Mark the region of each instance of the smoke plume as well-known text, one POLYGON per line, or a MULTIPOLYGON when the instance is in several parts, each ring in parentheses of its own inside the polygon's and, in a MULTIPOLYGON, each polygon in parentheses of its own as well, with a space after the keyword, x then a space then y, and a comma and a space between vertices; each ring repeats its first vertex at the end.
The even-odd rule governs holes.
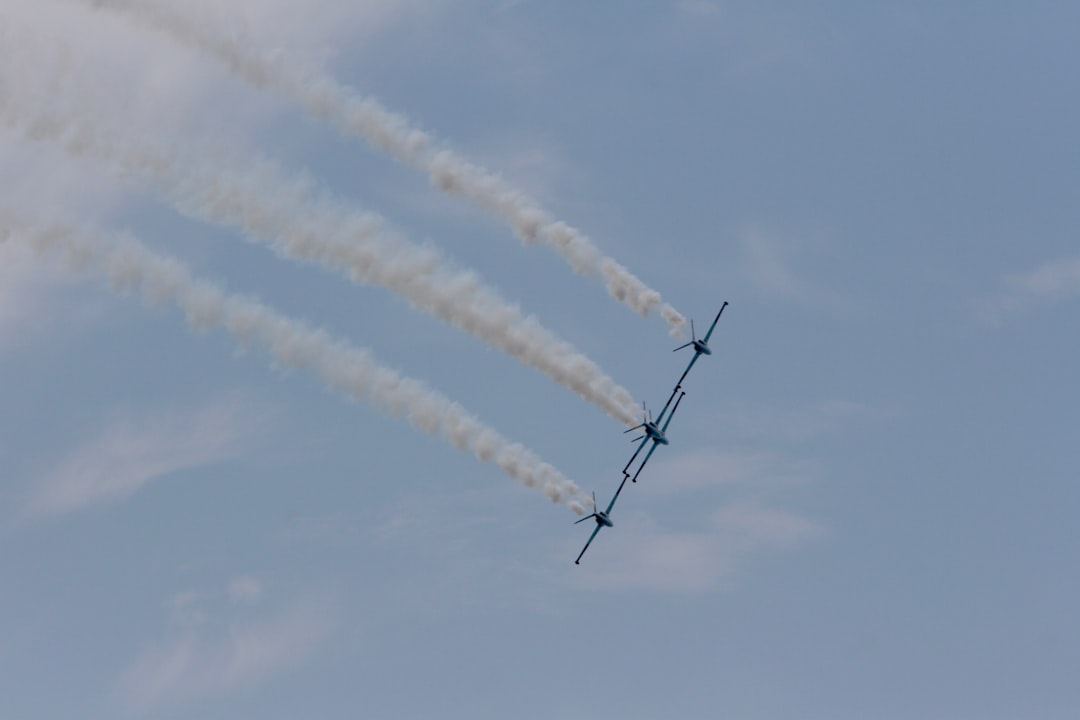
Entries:
POLYGON ((128 236, 113 238, 90 232, 76 232, 62 227, 12 226, 0 230, 0 241, 6 240, 10 230, 29 241, 39 251, 60 251, 71 268, 102 275, 116 292, 138 294, 152 304, 174 303, 186 314, 189 324, 198 331, 221 327, 246 346, 262 347, 282 366, 307 369, 321 377, 329 387, 357 401, 368 403, 387 415, 403 419, 431 436, 438 437, 486 462, 496 464, 506 474, 542 491, 551 501, 564 503, 578 514, 584 513, 580 488, 521 444, 510 442, 453 401, 420 382, 378 364, 369 351, 355 347, 320 330, 281 315, 256 300, 228 294, 213 284, 194 279, 187 268, 176 260, 158 255, 128 236))
POLYGON ((355 282, 382 286, 408 299, 415 307, 473 335, 538 370, 625 425, 636 425, 638 408, 630 393, 602 371, 599 366, 483 282, 476 274, 453 267, 437 250, 412 243, 390 229, 378 215, 353 210, 305 180, 288 180, 277 166, 266 160, 242 170, 187 150, 160 150, 110 136, 72 110, 43 114, 11 87, 0 84, 0 122, 35 139, 60 143, 70 155, 102 157, 142 182, 148 182, 187 215, 240 229, 249 240, 269 243, 283 255, 343 272, 355 282))
POLYGON ((277 90, 299 102, 310 114, 336 126, 344 134, 362 137, 372 146, 421 171, 443 192, 462 196, 506 222, 525 244, 542 241, 556 250, 577 273, 601 278, 611 296, 643 316, 658 306, 674 337, 680 337, 686 318, 626 268, 601 252, 583 232, 550 216, 537 202, 502 178, 441 146, 431 135, 414 127, 405 117, 314 70, 304 70, 292 61, 264 56, 202 22, 173 8, 142 0, 82 0, 92 6, 120 12, 144 25, 166 33, 177 41, 211 55, 258 88, 277 90))

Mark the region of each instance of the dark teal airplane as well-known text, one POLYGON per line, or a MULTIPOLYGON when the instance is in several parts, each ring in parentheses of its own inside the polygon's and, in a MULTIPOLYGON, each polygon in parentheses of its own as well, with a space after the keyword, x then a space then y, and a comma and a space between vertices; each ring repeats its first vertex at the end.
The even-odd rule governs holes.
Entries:
POLYGON ((691 320, 692 336, 692 341, 677 348, 672 352, 693 346, 695 353, 689 364, 680 379, 676 387, 677 390, 698 358, 702 355, 712 355, 711 350, 708 345, 708 342, 724 309, 729 303, 725 301, 704 338, 697 340, 694 330, 693 320, 691 320))
POLYGON ((613 523, 610 519, 609 515, 625 483, 627 477, 624 473, 624 477, 615 495, 610 502, 605 511, 602 512, 597 510, 595 492, 593 494, 593 504, 594 512, 590 515, 580 519, 573 524, 577 524, 594 518, 597 524, 581 552, 575 561, 575 564, 579 564, 582 557, 595 537, 602 527, 613 527, 613 523))
MULTIPOLYGON (((654 442, 652 446, 632 478, 632 482, 636 482, 638 476, 657 447, 662 444, 669 444, 666 438, 666 431, 676 411, 679 404, 686 393, 682 391, 671 412, 660 431, 660 437, 654 438, 654 442)), ((676 392, 680 388, 676 386, 676 392)), ((624 475, 626 474, 624 469, 624 475)))
POLYGON ((656 420, 652 420, 643 403, 643 423, 625 430, 624 434, 639 429, 643 429, 645 434, 631 440, 631 442, 642 441, 637 448, 623 470, 624 475, 628 474, 628 470, 640 452, 650 439, 656 444, 669 444, 665 431, 667 423, 662 429, 659 424, 663 420, 672 401, 681 388, 677 385, 656 420))

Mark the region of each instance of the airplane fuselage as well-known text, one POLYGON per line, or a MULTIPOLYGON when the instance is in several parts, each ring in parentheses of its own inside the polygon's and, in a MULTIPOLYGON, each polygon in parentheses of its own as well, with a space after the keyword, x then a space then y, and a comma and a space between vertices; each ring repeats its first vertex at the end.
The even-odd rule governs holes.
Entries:
POLYGON ((647 436, 659 444, 668 445, 669 443, 665 433, 654 423, 645 423, 645 431, 647 436))
POLYGON ((693 342, 693 346, 698 354, 711 355, 711 350, 708 346, 706 342, 701 340, 696 340, 693 342))
POLYGON ((613 527, 613 523, 606 512, 596 512, 594 516, 597 524, 602 526, 609 527, 613 527))

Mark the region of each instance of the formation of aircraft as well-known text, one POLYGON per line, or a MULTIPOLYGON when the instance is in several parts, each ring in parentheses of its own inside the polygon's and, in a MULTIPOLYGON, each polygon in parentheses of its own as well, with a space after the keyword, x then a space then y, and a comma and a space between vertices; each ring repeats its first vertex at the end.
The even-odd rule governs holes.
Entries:
POLYGON ((700 355, 712 355, 708 342, 724 310, 729 303, 725 301, 704 337, 698 339, 691 319, 692 340, 674 350, 676 351, 693 346, 694 354, 657 418, 653 420, 643 403, 643 422, 623 432, 627 433, 640 429, 643 433, 631 441, 639 444, 622 472, 623 477, 614 495, 603 512, 597 509, 595 494, 593 492, 593 513, 576 521, 574 525, 590 519, 595 519, 596 525, 574 563, 580 564, 581 559, 600 530, 605 527, 614 527, 610 515, 628 479, 635 483, 638 477, 657 447, 669 444, 667 430, 682 399, 687 394, 682 389, 682 384, 700 355), (642 450, 651 441, 652 445, 631 477, 629 471, 642 450))

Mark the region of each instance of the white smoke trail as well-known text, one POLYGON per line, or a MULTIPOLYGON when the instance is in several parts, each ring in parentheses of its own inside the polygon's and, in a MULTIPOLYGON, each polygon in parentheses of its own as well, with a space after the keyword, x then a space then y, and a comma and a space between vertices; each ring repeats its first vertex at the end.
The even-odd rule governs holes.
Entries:
POLYGON ((249 240, 268 242, 284 255, 343 271, 356 282, 383 286, 407 298, 414 306, 470 333, 535 368, 627 426, 636 425, 638 406, 630 394, 586 357, 482 282, 474 273, 452 268, 435 249, 418 246, 385 229, 379 216, 355 212, 324 194, 316 193, 308 182, 286 180, 276 166, 266 161, 244 171, 233 170, 220 161, 200 160, 190 151, 165 152, 113 139, 73 113, 43 115, 8 86, 0 84, 0 122, 37 140, 59 142, 70 154, 103 157, 154 186, 186 213, 208 221, 234 226, 245 232, 249 240))
POLYGON ((553 219, 537 202, 499 176, 460 157, 449 149, 439 147, 432 136, 414 127, 404 116, 391 112, 374 99, 359 94, 327 76, 299 69, 296 63, 263 56, 192 17, 168 7, 143 0, 81 0, 91 6, 121 12, 141 23, 166 33, 183 44, 212 55, 256 87, 276 89, 302 104, 310 114, 332 123, 345 134, 362 136, 373 146, 426 173, 433 184, 444 192, 462 195, 509 224, 525 244, 541 240, 555 249, 578 274, 602 277, 610 295, 645 317, 657 305, 674 338, 681 336, 686 318, 622 265, 602 253, 584 233, 563 222, 553 219))
POLYGON ((463 407, 418 381, 378 364, 370 353, 295 320, 284 317, 258 301, 229 294, 212 284, 194 279, 187 268, 176 260, 155 254, 129 236, 113 238, 88 232, 75 232, 59 226, 37 227, 4 222, 0 242, 7 239, 9 233, 26 238, 37 251, 59 250, 73 269, 95 272, 107 278, 115 292, 136 293, 155 305, 171 301, 184 311, 191 326, 198 330, 222 327, 244 345, 260 345, 282 366, 309 369, 322 378, 332 389, 410 423, 430 435, 444 439, 458 449, 471 452, 481 461, 494 463, 508 475, 542 491, 551 501, 564 503, 578 514, 584 514, 580 488, 521 444, 512 443, 468 413, 463 407))

